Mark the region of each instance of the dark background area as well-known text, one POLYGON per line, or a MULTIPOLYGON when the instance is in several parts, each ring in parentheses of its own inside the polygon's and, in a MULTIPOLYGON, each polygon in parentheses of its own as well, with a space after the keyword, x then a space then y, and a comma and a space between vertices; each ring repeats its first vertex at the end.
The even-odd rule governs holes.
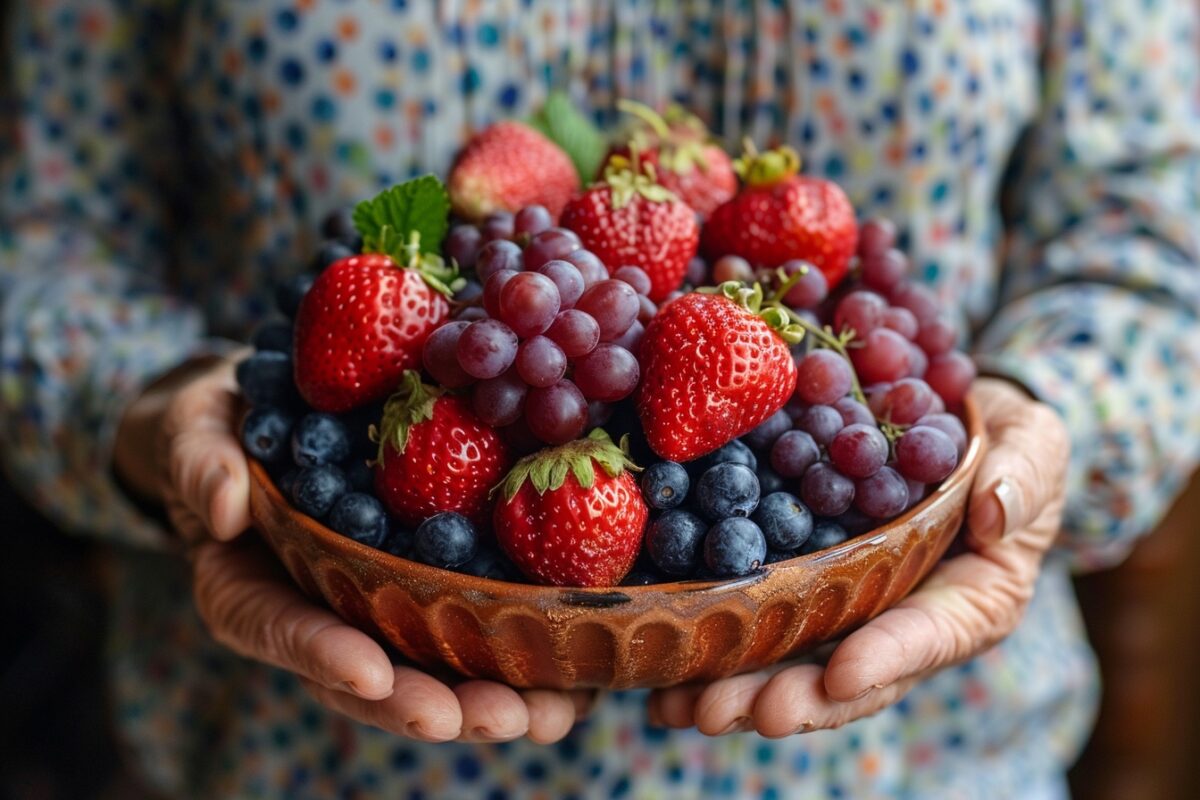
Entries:
MULTIPOLYGON (((58 533, 0 481, 0 509, 6 552, 0 563, 0 779, 0 800, 86 800, 90 798, 130 800, 153 797, 122 769, 120 749, 112 730, 105 698, 103 670, 105 607, 99 579, 100 545, 58 533)), ((1098 727, 1071 778, 1075 797, 1104 800, 1191 798, 1200 782, 1200 568, 1200 477, 1196 479, 1158 530, 1145 540, 1120 568, 1079 578, 1078 587, 1088 626, 1104 670, 1105 694, 1098 727)))

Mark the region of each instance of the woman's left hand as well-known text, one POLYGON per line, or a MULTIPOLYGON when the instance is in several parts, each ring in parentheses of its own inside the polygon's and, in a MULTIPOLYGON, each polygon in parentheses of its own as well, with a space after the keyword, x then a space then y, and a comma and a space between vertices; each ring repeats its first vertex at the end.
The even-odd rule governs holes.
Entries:
POLYGON ((789 665, 719 680, 710 684, 677 687, 653 692, 649 701, 650 722, 671 727, 697 727, 703 734, 718 735, 753 730, 768 738, 839 726, 874 714, 896 702, 919 681, 942 668, 966 661, 992 647, 1015 629, 1032 595, 1043 556, 1057 536, 1061 519, 1069 444, 1064 424, 1051 408, 1034 400, 1013 385, 1000 380, 979 379, 973 389, 988 430, 990 448, 979 470, 968 508, 967 541, 972 552, 941 562, 912 595, 844 639, 825 664, 789 665))

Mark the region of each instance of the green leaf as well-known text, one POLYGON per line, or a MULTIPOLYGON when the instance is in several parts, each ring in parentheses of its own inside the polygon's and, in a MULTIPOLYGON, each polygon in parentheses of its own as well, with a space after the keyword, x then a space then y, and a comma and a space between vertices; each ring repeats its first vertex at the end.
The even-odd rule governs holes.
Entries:
POLYGON ((597 127, 575 107, 565 92, 557 91, 550 94, 541 108, 527 123, 546 136, 566 153, 575 167, 583 184, 589 184, 594 180, 607 150, 607 142, 597 127))
POLYGON ((434 175, 425 175, 391 187, 372 199, 360 202, 355 208, 352 216, 355 227, 364 238, 364 251, 385 253, 404 266, 409 266, 405 261, 404 243, 410 241, 412 233, 417 232, 420 253, 438 254, 447 231, 450 202, 444 184, 434 175))

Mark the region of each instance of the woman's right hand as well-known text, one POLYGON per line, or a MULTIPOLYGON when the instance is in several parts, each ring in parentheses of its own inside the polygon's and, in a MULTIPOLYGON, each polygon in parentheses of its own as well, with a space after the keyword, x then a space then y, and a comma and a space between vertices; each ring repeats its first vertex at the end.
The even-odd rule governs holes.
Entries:
POLYGON ((248 468, 236 434, 238 406, 233 360, 221 360, 184 367, 148 389, 124 414, 113 461, 126 482, 162 501, 177 532, 192 548, 194 595, 198 612, 215 639, 239 654, 293 672, 321 705, 366 724, 420 741, 498 742, 526 736, 542 744, 564 737, 590 704, 592 694, 513 689, 495 682, 469 679, 451 686, 414 668, 394 664, 377 642, 303 596, 259 537, 242 535, 250 525, 248 468))

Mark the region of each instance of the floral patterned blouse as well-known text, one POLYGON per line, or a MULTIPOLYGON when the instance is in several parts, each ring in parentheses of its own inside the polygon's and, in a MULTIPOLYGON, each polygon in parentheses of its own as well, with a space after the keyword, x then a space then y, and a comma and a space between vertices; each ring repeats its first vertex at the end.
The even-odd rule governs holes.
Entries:
POLYGON ((1095 706, 1096 676, 1069 585, 1069 568, 1113 563, 1161 516, 1200 456, 1200 65, 1196 4, 1183 0, 890 0, 605 0, 340 0, 38 0, 7 4, 0 48, 0 439, 7 476, 63 528, 106 538, 115 545, 111 673, 120 729, 146 779, 168 794, 203 797, 569 798, 574 797, 1063 797, 1063 772, 1086 736, 1095 706), (417 745, 330 715, 306 696, 290 675, 237 658, 211 642, 190 607, 186 566, 163 549, 164 533, 129 502, 110 477, 111 438, 122 409, 148 380, 189 356, 241 337, 268 311, 271 283, 304 268, 314 249, 316 224, 327 211, 413 174, 444 170, 466 135, 496 118, 529 114, 552 88, 564 88, 603 125, 613 122, 615 98, 680 102, 699 113, 731 147, 744 136, 796 145, 810 171, 840 181, 861 213, 896 218, 918 275, 957 307, 985 369, 1021 381, 1066 416, 1074 444, 1066 529, 1019 631, 977 660, 935 676, 890 710, 839 729, 768 741, 751 734, 715 739, 647 727, 641 692, 608 695, 590 720, 557 745, 417 745))

